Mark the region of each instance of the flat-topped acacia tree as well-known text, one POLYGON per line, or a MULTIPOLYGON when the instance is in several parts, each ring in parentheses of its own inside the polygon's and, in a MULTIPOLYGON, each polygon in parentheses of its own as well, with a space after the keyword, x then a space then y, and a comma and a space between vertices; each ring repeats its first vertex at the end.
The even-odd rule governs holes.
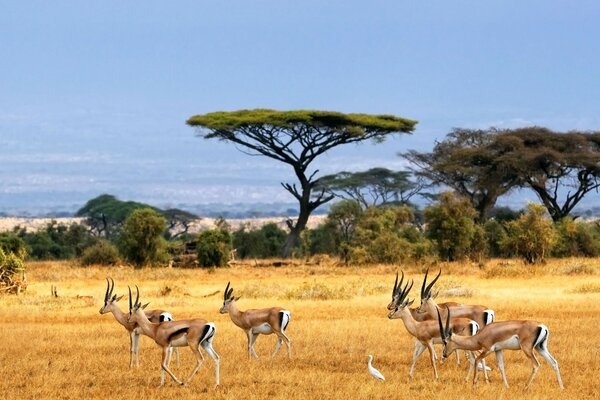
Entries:
POLYGON ((408 133, 414 130, 416 121, 389 115, 347 114, 337 112, 308 110, 280 111, 265 109, 257 109, 228 112, 216 112, 194 116, 188 119, 187 124, 199 128, 199 136, 209 140, 214 138, 234 143, 248 150, 248 154, 265 156, 290 165, 298 179, 299 187, 294 183, 282 183, 283 187, 299 201, 299 215, 295 222, 288 220, 290 231, 282 252, 283 257, 289 257, 293 248, 298 241, 300 233, 305 229, 310 214, 319 206, 334 198, 323 190, 313 190, 318 181, 315 176, 319 171, 308 168, 316 158, 332 148, 345 144, 361 142, 371 139, 381 143, 388 135, 399 133, 408 133))

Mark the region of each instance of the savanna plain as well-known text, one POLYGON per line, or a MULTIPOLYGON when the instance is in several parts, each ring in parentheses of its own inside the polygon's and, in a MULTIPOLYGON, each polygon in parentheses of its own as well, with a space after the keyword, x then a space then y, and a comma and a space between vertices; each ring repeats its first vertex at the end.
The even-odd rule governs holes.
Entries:
MULTIPOLYGON (((579 399, 600 397, 600 259, 560 259, 533 268, 512 260, 492 260, 483 264, 443 263, 432 266, 432 271, 441 270, 439 302, 450 301, 485 305, 496 310, 496 320, 534 319, 550 327, 549 350, 558 361, 566 390, 560 392, 553 370, 540 356, 541 368, 530 389, 523 390, 532 366, 522 352, 505 351, 505 365, 510 388, 505 389, 493 354, 489 358, 491 383, 480 380, 475 387, 465 381, 466 361, 457 366, 454 356, 439 366, 440 380, 436 382, 426 353, 419 359, 413 379, 408 377, 414 342, 400 320, 388 320, 387 312, 396 271, 402 268, 408 278, 416 280, 410 296, 417 303, 425 266, 398 266, 344 267, 331 264, 266 267, 239 266, 211 270, 156 268, 135 269, 128 267, 78 267, 63 263, 40 262, 28 264, 28 289, 23 295, 0 295, 0 397, 7 399, 81 399, 85 398, 122 399, 265 399, 269 398, 302 399, 513 399, 579 399), (127 285, 139 285, 141 301, 171 312, 175 319, 204 318, 214 322, 218 329, 213 345, 221 357, 221 386, 214 388, 214 367, 209 356, 192 382, 180 387, 167 377, 165 387, 159 388, 161 351, 148 336, 140 340, 140 368, 129 368, 129 340, 125 330, 110 314, 100 315, 108 275, 115 280, 115 294, 127 294, 127 285), (292 311, 292 319, 286 331, 294 344, 291 360, 283 347, 275 359, 270 358, 276 342, 275 335, 260 335, 254 347, 261 360, 248 359, 246 335, 230 321, 229 316, 217 313, 223 301, 223 289, 230 280, 241 310, 279 305, 292 311), (375 380, 367 371, 367 355, 374 355, 373 365, 387 377, 385 382, 375 380), (57 286, 57 297, 51 296, 51 285, 57 286)), ((172 368, 177 376, 187 377, 195 363, 189 348, 180 348, 181 364, 172 368)), ((120 302, 121 309, 127 311, 127 295, 120 302)))

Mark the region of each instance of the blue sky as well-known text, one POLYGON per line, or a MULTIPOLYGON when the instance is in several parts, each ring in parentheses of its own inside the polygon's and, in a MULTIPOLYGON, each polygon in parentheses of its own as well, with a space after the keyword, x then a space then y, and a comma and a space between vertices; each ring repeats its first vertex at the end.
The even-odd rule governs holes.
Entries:
POLYGON ((278 182, 294 180, 289 168, 267 159, 246 156, 227 144, 199 139, 185 122, 192 115, 215 111, 255 108, 335 110, 345 112, 387 113, 419 120, 416 131, 376 146, 369 143, 336 149, 316 165, 323 174, 379 166, 402 168, 404 163, 396 154, 409 149, 428 150, 453 127, 472 127, 542 125, 558 130, 600 129, 600 76, 600 3, 589 1, 302 1, 101 1, 0 1, 0 210, 54 207, 76 208, 100 193, 111 193, 125 200, 145 201, 160 206, 187 204, 254 202, 294 202, 278 182))

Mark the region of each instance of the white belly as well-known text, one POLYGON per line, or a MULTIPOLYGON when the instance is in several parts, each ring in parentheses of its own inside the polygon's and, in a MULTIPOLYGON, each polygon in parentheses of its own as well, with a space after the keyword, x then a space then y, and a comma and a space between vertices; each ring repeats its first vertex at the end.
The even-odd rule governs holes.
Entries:
POLYGON ((273 330, 270 324, 266 323, 264 323, 260 325, 252 328, 252 333, 257 334, 270 334, 274 331, 273 330))
POLYGON ((188 333, 184 334, 180 337, 176 339, 171 341, 170 344, 171 347, 181 347, 186 346, 188 345, 187 334, 188 333))
POLYGON ((504 341, 500 342, 497 343, 492 346, 491 350, 495 351, 500 350, 506 349, 511 350, 519 350, 520 348, 520 341, 518 335, 513 335, 512 337, 504 341))

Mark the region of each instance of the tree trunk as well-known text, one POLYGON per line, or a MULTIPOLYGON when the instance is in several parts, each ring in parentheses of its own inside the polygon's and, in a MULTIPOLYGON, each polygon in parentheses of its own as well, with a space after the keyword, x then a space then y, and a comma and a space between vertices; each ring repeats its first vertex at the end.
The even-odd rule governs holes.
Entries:
POLYGON ((311 212, 309 200, 310 198, 310 188, 307 195, 307 190, 303 190, 303 194, 300 203, 300 211, 297 222, 292 226, 290 226, 291 230, 287 237, 283 248, 282 255, 285 259, 286 258, 290 257, 294 248, 299 243, 300 237, 301 232, 305 229, 311 212))

